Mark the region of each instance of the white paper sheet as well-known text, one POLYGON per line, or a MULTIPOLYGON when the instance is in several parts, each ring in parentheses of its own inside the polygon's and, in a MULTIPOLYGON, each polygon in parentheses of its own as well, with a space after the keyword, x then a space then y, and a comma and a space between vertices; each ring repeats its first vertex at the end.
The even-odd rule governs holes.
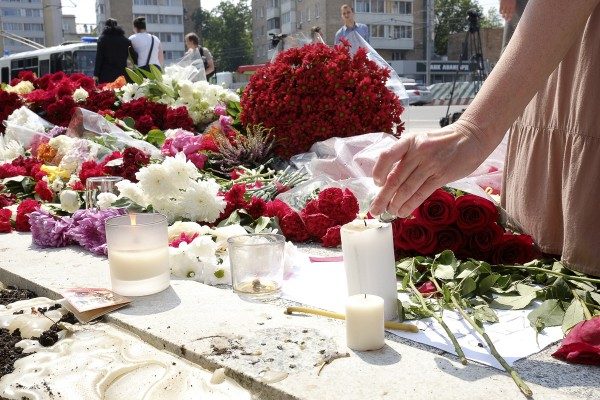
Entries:
MULTIPOLYGON (((321 309, 344 313, 344 306, 347 295, 346 280, 343 262, 312 262, 295 268, 285 281, 283 287, 283 298, 321 309)), ((518 360, 540 351, 549 345, 563 338, 561 327, 546 328, 539 336, 530 325, 526 315, 532 310, 495 310, 500 321, 494 324, 486 324, 485 329, 499 353, 511 365, 518 360)), ((504 369, 489 352, 484 340, 463 320, 458 313, 445 311, 443 317, 450 329, 456 336, 467 358, 500 369, 504 369)), ((441 326, 434 319, 425 319, 413 322, 422 330, 417 334, 398 331, 389 331, 395 335, 438 348, 454 354, 454 348, 441 326)))

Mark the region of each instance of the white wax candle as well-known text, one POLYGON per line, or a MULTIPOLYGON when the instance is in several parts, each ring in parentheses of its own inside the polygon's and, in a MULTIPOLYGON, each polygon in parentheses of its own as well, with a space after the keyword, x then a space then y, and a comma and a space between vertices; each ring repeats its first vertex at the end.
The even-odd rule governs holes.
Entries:
POLYGON ((341 240, 349 295, 364 293, 380 296, 384 299, 385 320, 393 320, 398 317, 397 292, 397 282, 395 270, 395 258, 393 244, 392 228, 390 224, 371 219, 366 220, 358 219, 345 225, 341 229, 341 240))
POLYGON ((376 350, 381 348, 385 345, 384 336, 384 299, 378 296, 366 294, 358 294, 348 298, 346 305, 346 327, 347 345, 351 350, 360 351, 376 350))
POLYGON ((143 250, 139 251, 133 250, 113 250, 109 252, 110 273, 113 278, 125 281, 132 281, 148 279, 158 276, 168 271, 165 268, 165 262, 168 262, 169 251, 167 247, 163 246, 155 249, 143 250))

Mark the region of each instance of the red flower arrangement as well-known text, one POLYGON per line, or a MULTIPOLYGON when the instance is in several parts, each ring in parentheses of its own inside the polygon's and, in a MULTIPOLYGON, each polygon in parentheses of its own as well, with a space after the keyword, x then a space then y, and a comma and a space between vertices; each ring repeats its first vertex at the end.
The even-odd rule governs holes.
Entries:
POLYGON ((444 250, 453 250, 460 258, 472 258, 498 264, 522 264, 536 258, 539 254, 530 235, 507 233, 498 222, 499 214, 495 205, 489 200, 470 194, 465 194, 457 197, 442 189, 438 189, 418 208, 413 213, 412 218, 398 219, 393 222, 394 246, 398 253, 432 256, 444 250))
MULTIPOLYGON (((1 89, 0 90, 0 103, 3 107, 0 107, 0 121, 5 121, 8 117, 12 113, 23 105, 21 98, 15 93, 9 93, 1 89)), ((5 129, 4 124, 0 123, 0 134, 4 133, 5 129)))
POLYGON ((192 131, 194 130, 194 124, 185 107, 171 108, 164 104, 152 102, 146 98, 140 98, 123 104, 115 111, 115 118, 123 119, 127 117, 132 117, 135 121, 135 128, 141 133, 146 134, 153 129, 160 129, 162 130, 179 128, 192 131))
POLYGON ((398 134, 403 130, 400 118, 403 108, 396 95, 385 87, 390 72, 368 59, 365 49, 359 49, 353 57, 350 53, 348 42, 331 48, 322 44, 312 44, 299 48, 290 49, 279 54, 275 61, 258 70, 251 79, 241 99, 242 110, 241 119, 242 124, 261 124, 271 129, 279 144, 275 152, 286 159, 298 153, 307 151, 312 144, 335 136, 346 137, 371 132, 391 132, 394 124, 398 124, 398 134))
POLYGON ((38 201, 31 199, 26 199, 20 203, 17 209, 17 213, 15 227, 16 230, 22 232, 30 232, 29 214, 36 210, 40 207, 40 203, 38 201))
POLYGON ((102 163, 103 172, 108 175, 119 176, 134 182, 138 181, 135 175, 140 169, 150 163, 150 156, 141 150, 133 147, 129 147, 124 150, 123 153, 119 152, 114 152, 105 158, 102 163), (111 161, 120 158, 122 159, 122 164, 113 166, 107 164, 111 161))

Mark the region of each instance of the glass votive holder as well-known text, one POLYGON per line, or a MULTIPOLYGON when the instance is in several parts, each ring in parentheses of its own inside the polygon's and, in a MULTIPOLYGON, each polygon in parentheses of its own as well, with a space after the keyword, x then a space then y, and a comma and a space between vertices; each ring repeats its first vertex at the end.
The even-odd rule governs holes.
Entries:
POLYGON ((122 180, 122 177, 114 176, 103 176, 101 177, 91 177, 86 180, 85 199, 86 209, 95 208, 100 208, 98 204, 98 195, 102 193, 111 193, 115 195, 119 194, 116 184, 122 180))
POLYGON ((142 296, 159 292, 170 286, 170 279, 167 220, 163 214, 150 213, 146 214, 131 214, 110 218, 105 223, 108 254, 112 291, 125 296, 142 296))
POLYGON ((228 239, 228 247, 231 269, 233 290, 242 297, 255 298, 265 298, 276 297, 280 294, 283 281, 285 236, 274 234, 249 234, 232 237, 228 239))

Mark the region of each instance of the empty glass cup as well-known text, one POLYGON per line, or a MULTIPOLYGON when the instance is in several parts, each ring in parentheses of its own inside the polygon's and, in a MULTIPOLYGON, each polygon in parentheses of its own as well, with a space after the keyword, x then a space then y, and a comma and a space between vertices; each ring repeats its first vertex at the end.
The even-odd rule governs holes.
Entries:
POLYGON ((272 234, 250 234, 232 237, 228 239, 228 246, 234 292, 244 297, 257 298, 276 297, 280 294, 283 281, 285 239, 282 235, 272 234))
POLYGON ((116 184, 124 178, 116 176, 103 176, 101 177, 91 177, 86 180, 86 184, 85 201, 87 209, 94 208, 100 208, 98 202, 98 195, 102 193, 110 193, 118 196, 119 192, 116 186, 116 184))

